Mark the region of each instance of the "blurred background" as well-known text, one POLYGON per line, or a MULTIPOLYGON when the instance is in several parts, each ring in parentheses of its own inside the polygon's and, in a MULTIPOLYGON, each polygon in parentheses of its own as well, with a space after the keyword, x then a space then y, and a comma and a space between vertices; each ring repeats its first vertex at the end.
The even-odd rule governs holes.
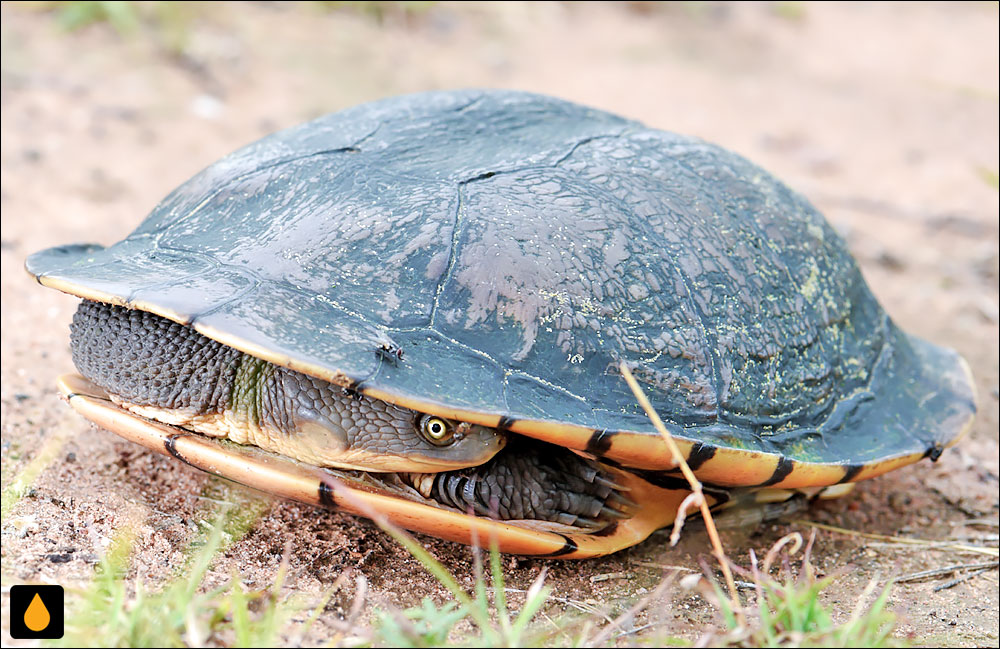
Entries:
MULTIPOLYGON (((53 378, 70 367, 66 330, 77 301, 26 281, 23 257, 41 248, 76 241, 114 242, 130 232, 167 192, 219 157, 272 131, 365 101, 407 92, 464 87, 498 87, 542 92, 605 109, 665 129, 702 137, 747 156, 811 199, 847 239, 875 293, 904 329, 964 353, 977 376, 981 413, 971 437, 935 465, 920 465, 862 486, 854 500, 825 505, 814 517, 857 529, 951 535, 955 511, 996 516, 998 401, 998 5, 994 2, 889 3, 724 2, 205 2, 3 2, 0 156, 2 215, 2 359, 3 467, 5 485, 57 431, 74 432, 36 487, 64 505, 46 504, 46 534, 9 534, 4 518, 4 575, 62 580, 89 575, 89 563, 46 561, 68 537, 81 554, 101 552, 99 536, 74 538, 72 524, 106 532, 117 497, 137 503, 178 501, 196 478, 157 460, 145 469, 118 464, 129 446, 69 415, 54 395, 53 378)), ((902 592, 917 629, 928 623, 927 611, 956 620, 950 629, 973 644, 996 643, 997 595, 995 573, 950 591, 947 601, 902 592)), ((316 544, 295 549, 310 570, 295 585, 303 589, 361 561, 353 519, 324 515, 329 560, 316 566, 316 544)), ((610 572, 634 557, 669 553, 662 539, 600 564, 553 570, 553 584, 598 598, 621 594, 620 581, 594 586, 585 571, 610 572)), ((145 531, 145 575, 170 564, 170 542, 154 530, 171 529, 169 518, 145 531)), ((290 505, 270 512, 271 541, 280 548, 289 534, 316 535, 308 521, 274 522, 309 509, 290 505)), ((886 559, 831 543, 819 549, 860 564, 857 591, 886 559)), ((410 559, 382 544, 365 550, 401 574, 414 571, 410 559)), ((431 542, 436 552, 465 562, 465 551, 431 542)), ((697 542, 668 560, 680 563, 701 551, 697 542)), ((250 551, 239 569, 270 566, 250 551)), ((369 571, 374 588, 395 583, 369 571)), ((742 539, 733 550, 740 557, 752 542, 742 539)), ((531 562, 522 566, 527 581, 538 571, 531 562)), ((22 502, 25 517, 42 505, 22 502)))

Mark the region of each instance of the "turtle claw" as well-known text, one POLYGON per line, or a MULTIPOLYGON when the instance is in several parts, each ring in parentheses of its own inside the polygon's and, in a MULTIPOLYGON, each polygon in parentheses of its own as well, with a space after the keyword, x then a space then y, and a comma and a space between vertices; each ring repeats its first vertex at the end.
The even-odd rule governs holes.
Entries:
POLYGON ((520 440, 516 449, 509 448, 486 464, 453 472, 441 472, 420 481, 420 493, 424 497, 460 511, 501 520, 542 521, 558 523, 585 533, 595 533, 621 520, 631 518, 638 509, 638 504, 628 497, 629 490, 607 466, 587 460, 573 453, 541 443, 520 440))
POLYGON ((622 484, 612 479, 606 474, 598 474, 593 480, 594 483, 608 488, 612 490, 612 493, 631 490, 628 486, 622 484))
POLYGON ((601 509, 600 514, 603 519, 625 520, 632 517, 629 513, 616 509, 611 508, 604 504, 601 509))
POLYGON ((562 515, 559 521, 576 528, 582 528, 588 531, 595 531, 603 528, 607 526, 607 521, 600 520, 596 520, 579 516, 567 515, 562 515))
POLYGON ((612 491, 605 500, 605 505, 611 505, 620 510, 626 512, 634 511, 639 508, 639 504, 618 491, 612 491))

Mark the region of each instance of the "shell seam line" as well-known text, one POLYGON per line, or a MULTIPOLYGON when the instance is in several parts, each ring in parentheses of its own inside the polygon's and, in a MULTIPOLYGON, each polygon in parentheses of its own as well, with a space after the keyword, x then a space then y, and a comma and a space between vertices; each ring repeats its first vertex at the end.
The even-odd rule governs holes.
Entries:
MULTIPOLYGON (((445 286, 452 278, 457 257, 464 205, 464 187, 474 182, 491 178, 499 175, 515 173, 532 169, 547 169, 556 168, 581 146, 596 139, 620 137, 629 127, 621 127, 617 133, 601 134, 583 138, 573 143, 566 152, 554 161, 547 165, 531 165, 517 166, 504 169, 483 171, 471 177, 458 181, 456 188, 457 203, 456 207, 448 261, 446 268, 436 287, 428 319, 428 326, 436 331, 436 319, 441 295, 445 286)), ((456 111, 464 110, 481 100, 483 97, 478 97, 465 106, 457 108, 456 111)))
MULTIPOLYGON (((242 298, 258 288, 265 281, 255 273, 246 269, 228 264, 204 253, 170 246, 161 245, 159 241, 154 241, 154 249, 186 254, 198 257, 205 261, 210 262, 212 266, 211 270, 218 270, 221 266, 232 270, 236 275, 250 280, 250 285, 245 287, 224 301, 214 305, 192 316, 186 325, 191 326, 198 320, 242 298)), ((128 301, 130 305, 133 298, 138 291, 165 285, 176 284, 176 282, 162 282, 148 287, 131 292, 128 301)), ((185 276, 181 281, 204 275, 204 271, 197 274, 185 276)))
MULTIPOLYGON (((347 146, 317 151, 308 154, 284 158, 278 158, 236 176, 218 187, 195 206, 183 214, 170 219, 169 223, 154 234, 157 242, 166 234, 170 224, 189 218, 226 189, 247 178, 262 171, 283 165, 307 159, 341 153, 357 153, 361 150, 355 147, 355 143, 347 146)), ((370 137, 381 127, 381 122, 372 132, 361 138, 359 142, 370 137)), ((138 236, 146 235, 154 233, 142 233, 138 236)))
POLYGON ((626 136, 641 131, 633 126, 624 126, 614 133, 607 133, 589 136, 574 143, 567 152, 554 161, 550 166, 554 168, 558 167, 575 153, 581 147, 591 142, 603 139, 611 139, 626 136))
MULTIPOLYGON (((772 245, 773 243, 765 234, 755 219, 733 219, 738 225, 742 225, 744 222, 749 224, 749 229, 753 231, 759 240, 769 251, 773 260, 777 263, 780 259, 772 245)), ((686 169, 691 173, 700 178, 705 179, 698 171, 679 157, 676 158, 678 165, 686 169)), ((789 283, 801 289, 799 283, 794 280, 787 265, 781 264, 781 267, 789 283)), ((707 146, 702 148, 709 150, 707 146)))
POLYGON ((262 277, 255 273, 244 268, 223 262, 204 253, 167 246, 163 246, 157 243, 157 249, 188 254, 200 257, 213 263, 216 269, 222 267, 233 271, 236 275, 250 279, 252 284, 226 300, 200 312, 186 324, 190 326, 200 319, 221 309, 266 284, 273 285, 315 301, 337 310, 366 324, 374 329, 378 329, 377 325, 373 324, 361 314, 353 311, 324 296, 308 292, 294 285, 282 284, 274 280, 262 277))
MULTIPOLYGON (((250 280, 251 285, 239 291, 224 302, 216 305, 200 313, 199 316, 208 314, 242 297, 261 284, 261 279, 253 273, 237 267, 225 264, 206 254, 169 246, 163 246, 157 241, 153 241, 153 249, 170 253, 182 253, 200 258, 208 263, 208 267, 204 269, 174 280, 158 282, 138 288, 130 292, 126 299, 127 304, 131 306, 135 300, 137 293, 154 290, 205 276, 211 273, 218 273, 220 266, 225 266, 233 269, 235 275, 250 280)), ((194 317, 187 323, 188 327, 198 318, 194 317)))
MULTIPOLYGON (((717 358, 718 336, 710 336, 708 327, 705 321, 705 315, 698 308, 694 300, 692 288, 692 279, 683 271, 675 256, 672 266, 685 286, 685 301, 691 309, 699 325, 706 348, 706 357, 711 360, 711 371, 714 378, 715 408, 717 415, 720 411, 721 401, 720 389, 721 385, 721 370, 719 366, 720 359, 717 358)), ((682 167, 689 168, 685 165, 678 163, 682 167)), ((630 210, 635 218, 637 214, 630 210)))
POLYGON ((486 96, 485 92, 480 94, 461 106, 458 106, 452 109, 452 112, 461 113, 471 109, 477 104, 481 102, 486 96))
MULTIPOLYGON (((691 279, 683 272, 676 260, 671 265, 684 285, 685 289, 684 301, 688 304, 694 317, 699 329, 706 347, 710 351, 706 356, 710 359, 712 375, 715 380, 714 391, 716 395, 716 411, 718 411, 719 403, 718 385, 719 381, 719 372, 716 359, 710 350, 715 347, 709 344, 709 336, 707 327, 701 313, 694 302, 691 279)), ((581 179, 602 193, 612 198, 626 211, 632 215, 634 222, 645 222, 637 217, 633 209, 626 203, 589 179, 581 179)), ((627 133, 623 130, 624 135, 640 133, 644 130, 637 130, 627 133)), ((592 140, 598 138, 588 138, 592 140)))
POLYGON ((352 149, 356 152, 361 152, 359 147, 365 142, 371 138, 383 127, 384 123, 383 121, 379 121, 374 129, 351 144, 347 149, 352 149))
POLYGON ((584 397, 576 394, 561 386, 552 383, 541 378, 522 371, 511 371, 509 375, 518 376, 532 380, 539 384, 564 394, 580 401, 585 404, 589 405, 589 401, 584 397))
MULTIPOLYGON (((767 248, 773 261, 777 263, 779 260, 769 238, 765 236, 755 219, 734 219, 738 227, 745 222, 749 224, 749 230, 753 232, 761 243, 767 248)), ((715 371, 715 362, 713 357, 713 370, 716 375, 716 408, 719 413, 723 412, 721 388, 722 390, 721 371, 715 371)), ((675 159, 678 165, 700 179, 706 179, 699 172, 678 155, 675 159)), ((800 289, 799 283, 795 281, 786 265, 779 264, 788 282, 800 289)), ((713 146, 702 145, 686 147, 690 151, 713 152, 713 146)), ((816 343, 820 337, 820 333, 816 332, 811 342, 801 348, 803 349, 816 343)), ((791 420, 795 415, 790 415, 785 421, 791 420)), ((719 346, 715 345, 711 348, 717 350, 719 346)), ((803 410, 808 409, 804 405, 803 410)), ((729 170, 728 166, 723 168, 729 170)))
POLYGON ((447 266, 436 287, 428 320, 428 326, 436 330, 435 323, 441 296, 445 286, 450 280, 454 271, 457 256, 464 203, 464 186, 468 181, 463 181, 456 186, 456 203, 453 230, 451 237, 449 255, 447 266))

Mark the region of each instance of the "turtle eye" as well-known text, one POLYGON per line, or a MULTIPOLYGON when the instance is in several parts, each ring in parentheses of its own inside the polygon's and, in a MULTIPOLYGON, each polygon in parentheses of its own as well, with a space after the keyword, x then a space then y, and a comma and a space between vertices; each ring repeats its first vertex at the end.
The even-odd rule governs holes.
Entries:
POLYGON ((442 446, 451 444, 454 440, 454 427, 445 420, 435 416, 425 415, 420 419, 419 426, 420 431, 426 440, 435 445, 442 446))

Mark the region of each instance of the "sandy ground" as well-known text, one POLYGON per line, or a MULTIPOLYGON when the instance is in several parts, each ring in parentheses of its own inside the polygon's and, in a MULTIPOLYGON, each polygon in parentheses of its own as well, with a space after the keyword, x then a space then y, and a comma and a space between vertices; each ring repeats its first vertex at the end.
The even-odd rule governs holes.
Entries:
MULTIPOLYGON (((720 143, 755 160, 813 200, 848 240, 876 294, 903 329, 958 350, 972 363, 981 411, 970 437, 940 458, 865 483, 849 498, 812 507, 808 519, 856 530, 929 539, 995 538, 998 504, 998 15, 996 3, 819 5, 686 3, 672 6, 638 3, 439 5, 410 15, 390 9, 381 21, 366 13, 324 10, 315 4, 231 4, 179 9, 167 28, 143 28, 123 37, 104 24, 64 33, 49 13, 7 3, 2 5, 2 466, 4 487, 45 447, 58 452, 2 523, 3 639, 7 644, 7 586, 24 581, 85 584, 117 525, 139 526, 131 577, 155 587, 181 563, 183 549, 206 511, 206 493, 227 500, 257 499, 90 426, 57 398, 53 379, 70 367, 67 327, 77 300, 36 285, 21 270, 25 255, 44 247, 76 241, 114 242, 128 233, 166 192, 224 154, 270 131, 370 99, 417 90, 474 86, 508 87, 551 93, 720 143), (993 526, 967 524, 985 517, 993 526)), ((286 545, 291 549, 288 591, 315 596, 349 569, 368 578, 372 600, 412 605, 426 595, 445 600, 443 589, 402 549, 366 521, 285 502, 265 503, 263 517, 212 569, 216 581, 236 570, 255 588, 271 583, 286 545)), ((660 563, 697 568, 706 542, 693 528, 674 550, 663 534, 613 557, 579 563, 508 558, 508 585, 525 589, 544 567, 557 597, 591 602, 613 614, 660 581, 660 563)), ((942 580, 895 585, 890 603, 902 619, 900 630, 922 644, 993 645, 998 644, 998 583, 995 570, 935 593, 942 580)), ((821 572, 844 571, 827 596, 846 618, 868 580, 982 559, 952 552, 897 547, 821 532, 814 555, 821 572)), ((669 634, 695 638, 714 614, 702 600, 674 591, 648 615, 669 634)), ((724 534, 730 556, 745 565, 750 548, 761 553, 782 534, 808 527, 782 523, 724 534)), ((470 553, 463 547, 427 538, 432 553, 470 581, 470 553)), ((326 621, 342 616, 354 596, 349 588, 323 613, 326 621)), ((321 622, 314 632, 318 641, 330 630, 321 622)))

